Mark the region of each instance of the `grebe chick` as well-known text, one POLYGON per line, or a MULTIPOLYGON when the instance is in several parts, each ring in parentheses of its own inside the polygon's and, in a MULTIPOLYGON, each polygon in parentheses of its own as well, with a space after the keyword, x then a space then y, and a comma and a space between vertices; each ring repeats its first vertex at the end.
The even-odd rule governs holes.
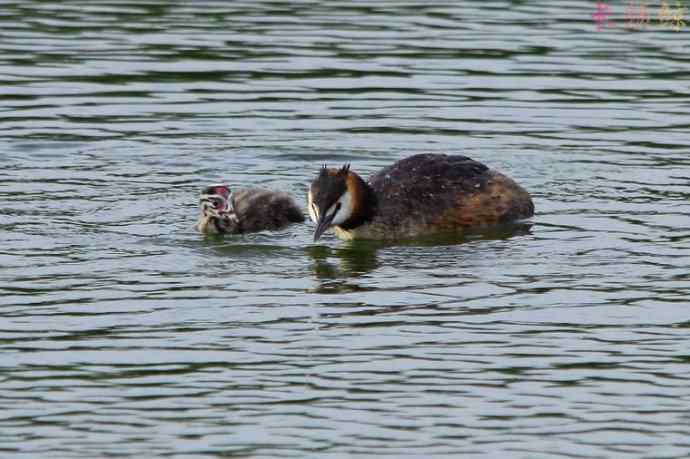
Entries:
POLYGON ((207 186, 200 195, 200 216, 195 228, 200 232, 210 234, 236 234, 280 229, 292 223, 304 222, 304 215, 289 195, 285 193, 253 188, 239 189, 231 192, 229 186, 224 184, 207 186))
POLYGON ((323 167, 311 186, 308 195, 308 210, 311 218, 316 224, 314 241, 318 240, 326 229, 333 226, 337 235, 342 239, 401 239, 438 233, 462 233, 468 230, 484 228, 529 217, 534 214, 534 205, 528 192, 511 179, 466 156, 435 154, 418 154, 396 162, 370 177, 367 183, 347 165, 339 169, 323 167))

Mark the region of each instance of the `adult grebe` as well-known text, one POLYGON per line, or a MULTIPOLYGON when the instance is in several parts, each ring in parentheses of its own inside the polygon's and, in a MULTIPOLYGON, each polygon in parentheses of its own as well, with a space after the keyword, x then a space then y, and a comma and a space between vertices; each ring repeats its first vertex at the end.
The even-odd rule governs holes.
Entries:
POLYGON ((339 169, 323 167, 311 186, 308 195, 308 209, 311 219, 317 224, 314 235, 315 242, 329 226, 333 226, 337 235, 343 239, 399 239, 438 233, 462 233, 468 230, 488 227, 533 216, 534 205, 528 192, 511 179, 466 156, 435 154, 418 154, 399 161, 371 176, 367 183, 347 165, 339 169))

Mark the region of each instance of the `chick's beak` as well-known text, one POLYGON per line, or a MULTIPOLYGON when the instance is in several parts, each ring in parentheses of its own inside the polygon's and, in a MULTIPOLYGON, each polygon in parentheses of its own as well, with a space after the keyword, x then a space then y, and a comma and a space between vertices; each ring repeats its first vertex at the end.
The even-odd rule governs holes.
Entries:
POLYGON ((314 234, 314 242, 316 242, 330 225, 335 215, 335 212, 329 216, 322 212, 318 222, 314 234))

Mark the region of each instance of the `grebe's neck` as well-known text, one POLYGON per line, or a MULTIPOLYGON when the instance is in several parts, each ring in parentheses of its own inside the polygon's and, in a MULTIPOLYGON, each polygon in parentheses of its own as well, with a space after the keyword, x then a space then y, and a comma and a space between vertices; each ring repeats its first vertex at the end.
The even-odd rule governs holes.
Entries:
POLYGON ((374 190, 360 176, 353 172, 349 172, 346 180, 347 189, 352 195, 352 200, 353 204, 352 211, 349 218, 337 226, 345 230, 351 230, 371 221, 376 213, 378 205, 377 199, 374 190))

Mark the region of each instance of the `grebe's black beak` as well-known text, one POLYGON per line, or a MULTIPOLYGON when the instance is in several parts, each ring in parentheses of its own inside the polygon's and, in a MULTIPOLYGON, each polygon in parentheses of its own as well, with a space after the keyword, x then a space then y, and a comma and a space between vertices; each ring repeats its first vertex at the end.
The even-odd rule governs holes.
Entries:
POLYGON ((336 213, 337 212, 333 212, 330 216, 323 212, 320 217, 317 224, 314 234, 314 242, 316 242, 331 224, 336 213))

